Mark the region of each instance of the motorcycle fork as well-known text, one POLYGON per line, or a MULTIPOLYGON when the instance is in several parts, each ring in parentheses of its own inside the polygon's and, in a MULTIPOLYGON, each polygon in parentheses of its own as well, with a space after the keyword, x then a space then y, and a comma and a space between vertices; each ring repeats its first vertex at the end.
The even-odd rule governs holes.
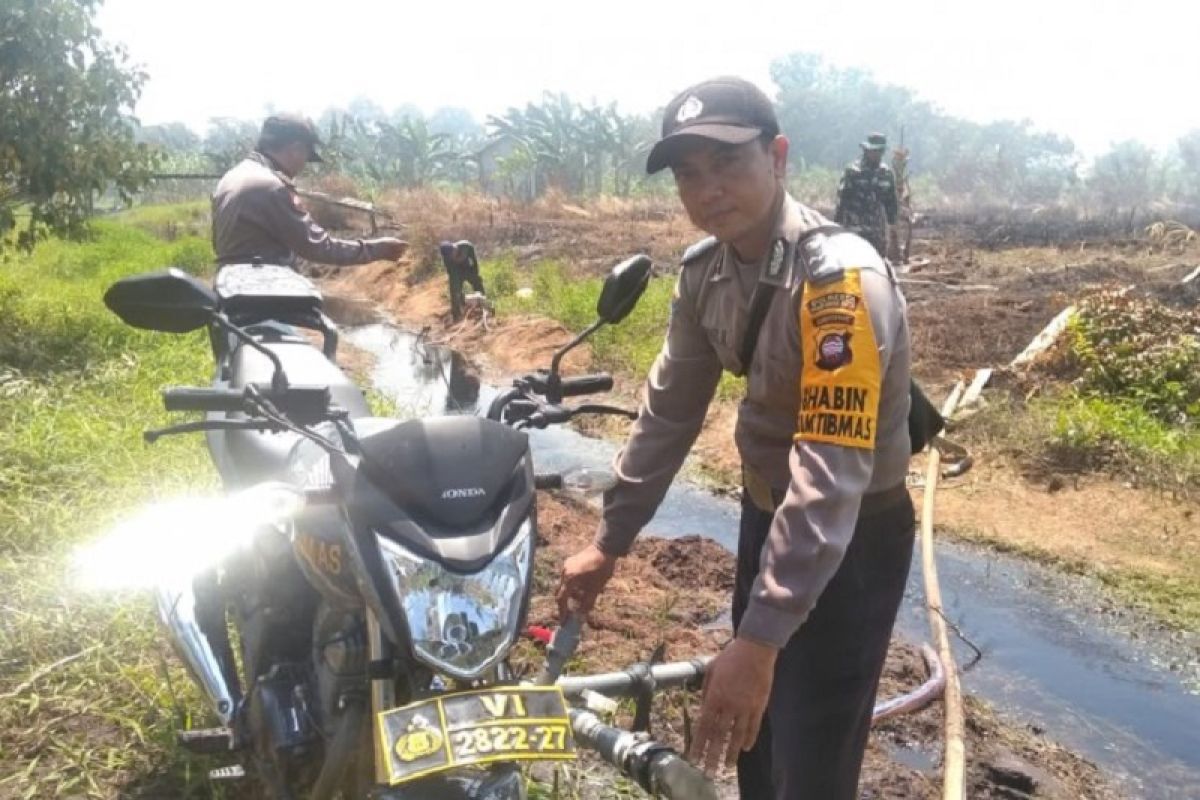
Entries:
POLYGON ((374 748, 375 782, 381 784, 386 784, 388 780, 386 767, 387 755, 384 749, 387 745, 381 736, 377 723, 378 715, 395 706, 395 692, 394 681, 390 674, 383 678, 375 677, 373 673, 390 655, 387 651, 377 616, 368 606, 366 613, 368 648, 368 674, 371 675, 370 682, 371 710, 370 727, 374 748))

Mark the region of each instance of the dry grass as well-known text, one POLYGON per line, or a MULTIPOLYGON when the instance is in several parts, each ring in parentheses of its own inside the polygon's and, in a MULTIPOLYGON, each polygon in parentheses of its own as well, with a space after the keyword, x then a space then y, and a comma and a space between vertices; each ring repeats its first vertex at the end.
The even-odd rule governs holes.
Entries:
POLYGON ((411 283, 438 274, 441 268, 436 246, 442 240, 468 239, 476 245, 480 259, 492 258, 503 250, 513 250, 519 260, 554 259, 562 261, 574 271, 596 274, 630 255, 644 251, 665 269, 674 265, 685 247, 703 235, 692 227, 675 201, 609 198, 573 199, 551 192, 529 204, 492 198, 476 193, 450 193, 427 189, 384 193, 379 202, 403 224, 401 236, 410 242, 411 283))

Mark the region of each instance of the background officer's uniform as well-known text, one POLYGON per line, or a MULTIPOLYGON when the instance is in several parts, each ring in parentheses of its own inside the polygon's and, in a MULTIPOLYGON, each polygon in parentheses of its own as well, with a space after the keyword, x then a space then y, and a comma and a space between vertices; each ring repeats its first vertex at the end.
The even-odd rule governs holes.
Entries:
POLYGON ((221 179, 212 195, 213 245, 219 264, 248 263, 259 257, 264 263, 294 266, 297 256, 319 264, 348 265, 367 263, 380 258, 371 243, 361 240, 345 240, 332 237, 308 213, 297 194, 292 180, 275 166, 267 155, 256 151, 226 173, 221 179))
POLYGON ((474 245, 465 239, 456 243, 442 242, 439 248, 448 277, 452 316, 455 321, 462 319, 464 302, 463 283, 468 282, 477 293, 486 294, 481 275, 474 245))
POLYGON ((722 371, 745 372, 740 353, 756 282, 773 293, 753 355, 735 433, 745 481, 733 612, 737 635, 780 647, 771 697, 758 743, 738 760, 742 798, 854 798, 877 685, 907 576, 913 543, 914 513, 905 483, 911 449, 908 430, 910 350, 904 300, 887 265, 862 238, 830 227, 822 216, 785 196, 771 250, 761 264, 740 264, 733 249, 710 238, 688 250, 677 285, 666 342, 650 373, 639 417, 615 465, 619 482, 606 496, 597 545, 608 554, 623 555, 654 513, 700 431, 722 371))
MULTIPOLYGON (((886 255, 887 239, 887 227, 897 223, 898 204, 894 172, 884 163, 872 167, 863 160, 847 166, 839 185, 835 221, 860 235, 870 243, 882 257, 886 255)), ((865 149, 883 151, 886 147, 886 138, 880 134, 871 134, 861 147, 865 149)))

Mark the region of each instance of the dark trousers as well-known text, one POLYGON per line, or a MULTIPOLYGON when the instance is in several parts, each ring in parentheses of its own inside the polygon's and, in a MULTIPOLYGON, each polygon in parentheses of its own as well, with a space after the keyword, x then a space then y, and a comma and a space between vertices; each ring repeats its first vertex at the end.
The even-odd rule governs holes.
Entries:
POLYGON ((463 282, 469 283, 475 291, 484 294, 485 290, 479 273, 476 269, 452 267, 447 268, 450 287, 451 309, 453 319, 457 321, 462 318, 464 301, 463 282))
MULTIPOLYGON (((858 520, 853 539, 836 574, 825 589, 810 616, 779 654, 768 710, 754 748, 741 754, 737 766, 740 795, 743 800, 854 800, 877 689, 896 616, 906 584, 914 540, 914 509, 906 495, 902 502, 858 520)), ((759 571, 761 552, 773 515, 756 507, 744 492, 732 616, 736 628, 747 605, 748 594, 759 571)))

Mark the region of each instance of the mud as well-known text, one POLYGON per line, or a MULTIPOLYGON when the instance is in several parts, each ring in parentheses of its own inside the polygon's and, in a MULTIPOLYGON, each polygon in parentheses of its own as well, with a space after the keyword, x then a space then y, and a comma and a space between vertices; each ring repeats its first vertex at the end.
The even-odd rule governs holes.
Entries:
MULTIPOLYGON (((648 658, 659 642, 666 645, 666 660, 686 659, 702 653, 716 653, 731 631, 711 624, 728 606, 733 579, 733 556, 714 542, 696 536, 672 540, 644 539, 637 541, 631 558, 624 559, 586 627, 576 669, 589 672, 617 669, 648 658)), ((1039 732, 1004 724, 983 704, 967 700, 968 797, 975 798, 1119 798, 1095 766, 1047 740, 1039 732)), ((942 706, 936 703, 919 713, 884 721, 874 730, 864 766, 859 795, 864 798, 940 798, 940 774, 942 706)), ((552 596, 560 562, 589 541, 598 521, 594 509, 566 497, 543 497, 539 510, 542 540, 538 552, 536 594, 530 613, 531 623, 552 626, 556 620, 552 596)), ((925 679, 924 667, 916 647, 894 640, 880 689, 881 698, 911 690, 925 679)), ((652 718, 655 734, 677 748, 684 746, 685 707, 695 716, 700 698, 684 692, 671 692, 658 701, 652 718)), ((737 797, 734 779, 728 773, 722 777, 723 797, 737 797)), ((540 657, 532 645, 525 644, 524 655, 531 670, 540 657)), ((598 798, 619 796, 593 785, 584 796, 598 798)), ((627 711, 622 722, 632 721, 627 711)))

